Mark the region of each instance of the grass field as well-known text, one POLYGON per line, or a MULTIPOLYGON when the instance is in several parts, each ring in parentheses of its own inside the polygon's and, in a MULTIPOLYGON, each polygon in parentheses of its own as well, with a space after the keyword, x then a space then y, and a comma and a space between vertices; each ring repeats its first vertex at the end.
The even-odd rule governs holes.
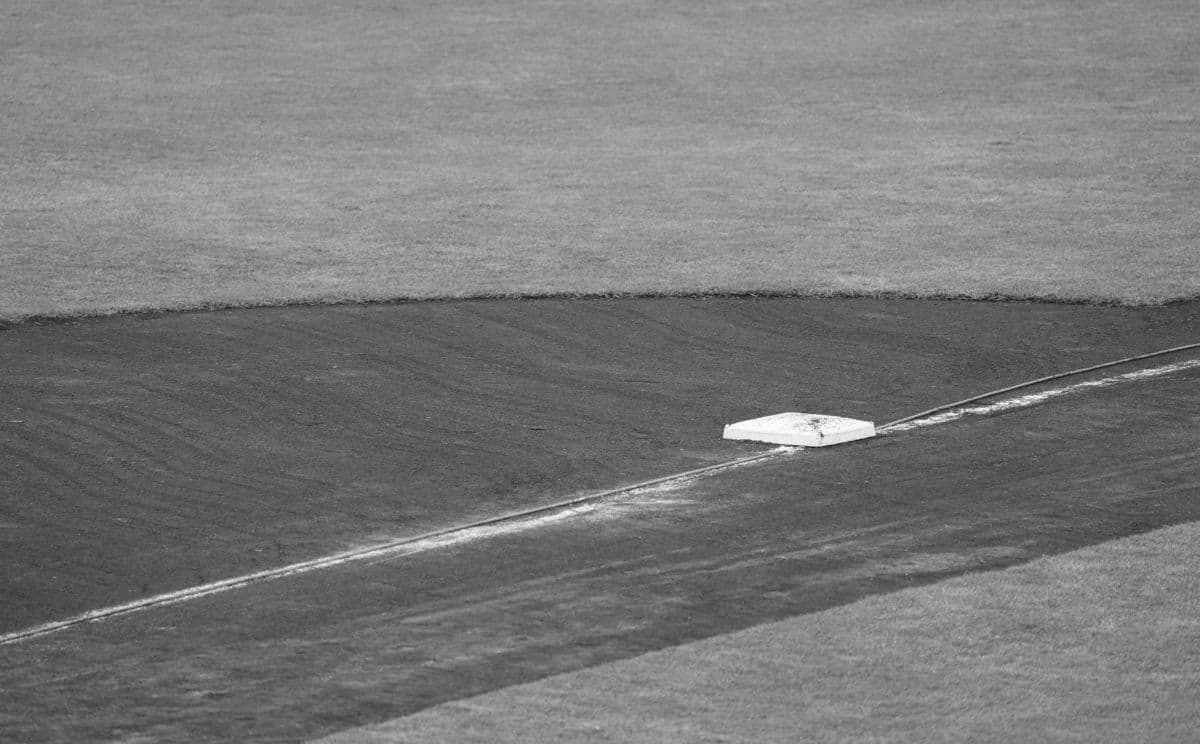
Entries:
MULTIPOLYGON (((0 13, 0 321, 159 309, 493 295, 745 292, 1022 298, 1140 304, 1200 297, 1200 97, 1200 7, 1190 0, 1076 3, 1065 0, 849 2, 361 2, 218 3, 14 1, 0 13)), ((627 741, 789 740, 801 724, 818 740, 919 739, 954 716, 963 723, 946 740, 1003 729, 1015 740, 1184 740, 1196 730, 1196 525, 1190 525, 1007 571, 907 592, 428 712, 386 730, 470 734, 489 742, 602 718, 627 741), (803 689, 773 699, 756 660, 803 689), (989 700, 1029 706, 1025 720, 997 721, 989 700), (918 696, 942 718, 902 717, 896 707, 918 696), (783 716, 800 691, 813 703, 803 720, 783 716), (811 666, 815 647, 833 651, 811 666), (531 696, 545 708, 528 716, 531 696)), ((354 731, 344 741, 372 741, 373 731, 354 731)))
POLYGON ((968 575, 925 588, 874 597, 846 606, 443 705, 386 724, 351 730, 320 740, 324 744, 366 744, 376 742, 747 742, 1191 742, 1200 720, 1195 702, 1200 695, 1200 579, 1200 551, 1195 525, 1183 525, 996 572, 968 575))
POLYGON ((826 2, 768 3, 484 2, 92 3, 21 0, 7 4, 0 27, 0 225, 0 320, 137 309, 444 296, 574 293, 780 292, 1032 297, 1146 304, 1200 295, 1196 216, 1200 13, 1192 2, 826 2))

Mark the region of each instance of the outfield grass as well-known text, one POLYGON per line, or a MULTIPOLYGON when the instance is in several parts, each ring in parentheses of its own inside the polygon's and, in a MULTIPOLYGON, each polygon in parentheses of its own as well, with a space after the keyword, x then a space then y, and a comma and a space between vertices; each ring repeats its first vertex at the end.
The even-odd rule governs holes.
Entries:
POLYGON ((965 576, 923 588, 876 596, 846 606, 446 704, 380 725, 350 730, 319 740, 324 744, 367 744, 371 742, 672 742, 1089 742, 1192 742, 1200 720, 1200 526, 1178 526, 999 571, 965 576))
POLYGON ((527 1, 222 3, 17 0, 6 4, 0 28, 0 319, 156 308, 493 294, 749 291, 1030 297, 1148 303, 1200 295, 1197 210, 1200 7, 1190 0, 1121 3, 936 1, 796 3, 527 1))

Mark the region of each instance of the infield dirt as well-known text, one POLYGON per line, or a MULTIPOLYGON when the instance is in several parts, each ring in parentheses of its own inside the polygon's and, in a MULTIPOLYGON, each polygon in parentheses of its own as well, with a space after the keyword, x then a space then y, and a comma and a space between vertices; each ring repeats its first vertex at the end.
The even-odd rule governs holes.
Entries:
MULTIPOLYGON (((706 299, 439 303, 119 318, 13 328, 0 334, 4 364, 3 468, 13 487, 3 501, 5 565, 6 630, 117 601, 556 499, 755 451, 720 439, 722 424, 764 412, 797 409, 885 421, 945 401, 1065 369, 1193 341, 1200 306, 1135 309, 998 303, 706 299)), ((1019 412, 832 448, 539 529, 349 571, 333 571, 76 629, 5 648, 6 725, 29 741, 110 736, 114 731, 218 740, 310 735, 381 720, 449 700, 974 570, 1005 565, 1197 517, 1194 374, 1019 412)))
POLYGON ((771 412, 797 410, 883 421, 1016 381, 1194 340, 1196 305, 1131 310, 1011 303, 705 299, 667 300, 425 303, 367 307, 301 308, 102 319, 13 328, 0 334, 4 412, 0 418, 0 461, 8 484, 0 505, 5 547, 13 557, 3 567, 2 631, 97 607, 318 555, 355 544, 416 533, 723 460, 754 449, 720 440, 723 424, 771 412))

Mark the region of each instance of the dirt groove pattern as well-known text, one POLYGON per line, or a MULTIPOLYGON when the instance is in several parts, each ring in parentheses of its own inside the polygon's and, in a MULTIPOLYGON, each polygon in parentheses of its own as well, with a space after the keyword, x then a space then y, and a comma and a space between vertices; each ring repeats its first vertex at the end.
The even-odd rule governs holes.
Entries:
MULTIPOLYGON (((867 301, 638 300, 301 309, 115 319, 1 332, 0 462, 7 485, 1 507, 7 623, 17 627, 147 592, 297 560, 376 534, 429 528, 744 453, 749 447, 718 440, 721 423, 766 411, 813 408, 880 420, 1023 379, 1194 340, 1198 306, 1140 309, 867 301)), ((1143 385, 1107 389, 1030 409, 818 451, 767 467, 731 473, 523 533, 359 568, 333 571, 74 630, 4 649, 0 727, 26 741, 106 738, 129 732, 197 741, 307 736, 412 712, 443 701, 843 603, 864 596, 1200 517, 1196 509, 1195 371, 1143 385)))
POLYGON ((999 384, 1191 340, 1198 305, 1140 309, 936 302, 703 299, 435 303, 370 307, 300 308, 89 320, 65 325, 23 326, 0 333, 0 467, 5 483, 0 509, 7 560, 0 577, 8 601, 0 615, 0 630, 11 630, 91 608, 320 555, 378 536, 397 537, 721 460, 748 450, 719 440, 723 423, 775 410, 819 410, 881 421, 999 384))
POLYGON ((794 456, 623 499, 585 513, 525 530, 365 565, 347 566, 80 628, 0 649, 7 664, 0 680, 14 712, 10 727, 26 741, 49 740, 39 722, 55 720, 71 740, 101 738, 114 726, 188 741, 276 740, 298 730, 309 736, 400 716, 451 700, 839 605, 873 594, 936 581, 970 571, 999 567, 1174 523, 1200 519, 1195 421, 1200 419, 1200 401, 1193 395, 1200 373, 1191 371, 1154 384, 1066 399, 1044 406, 794 456))

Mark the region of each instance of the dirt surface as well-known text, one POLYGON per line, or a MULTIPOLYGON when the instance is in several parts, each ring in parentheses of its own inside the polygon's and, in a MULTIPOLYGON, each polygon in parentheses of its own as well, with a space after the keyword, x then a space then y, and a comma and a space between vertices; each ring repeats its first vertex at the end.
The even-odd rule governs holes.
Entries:
MULTIPOLYGON (((0 334, 2 439, 5 631, 136 596, 292 561, 374 538, 417 532, 755 451, 719 439, 721 424, 771 411, 798 410, 889 420, 935 404, 1048 373, 1196 340, 1200 305, 1135 310, 1027 304, 709 299, 689 300, 482 302, 214 313, 15 327, 0 334)), ((292 740, 399 715, 451 699, 831 606, 872 594, 1197 518, 1197 375, 1194 371, 1150 383, 1112 388, 993 418, 969 420, 795 456, 695 483, 685 489, 638 496, 530 530, 391 560, 286 580, 3 647, 1 728, 23 741, 117 738, 140 734, 163 740, 292 740)))
POLYGON ((1140 310, 1023 304, 715 299, 432 303, 369 307, 301 308, 100 319, 61 324, 19 326, 0 333, 0 537, 7 559, 0 570, 2 632, 104 605, 291 562, 373 539, 406 535, 725 459, 754 449, 720 440, 723 424, 784 409, 828 413, 883 421, 1002 384, 1195 339, 1199 304, 1140 310))

